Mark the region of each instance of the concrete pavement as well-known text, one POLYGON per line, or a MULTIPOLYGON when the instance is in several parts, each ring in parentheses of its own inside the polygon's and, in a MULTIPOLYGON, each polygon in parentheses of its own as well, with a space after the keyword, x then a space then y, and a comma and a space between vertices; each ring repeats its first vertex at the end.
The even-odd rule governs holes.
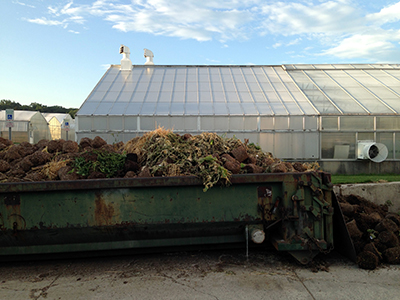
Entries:
POLYGON ((150 254, 99 258, 82 258, 45 261, 23 262, 0 262, 0 299, 72 299, 81 300, 120 299, 214 299, 222 300, 243 299, 364 299, 398 299, 400 292, 400 265, 384 265, 373 271, 361 270, 357 265, 336 253, 316 256, 314 267, 300 265, 288 255, 271 250, 263 251, 256 249, 246 258, 244 251, 238 250, 223 250, 150 254))

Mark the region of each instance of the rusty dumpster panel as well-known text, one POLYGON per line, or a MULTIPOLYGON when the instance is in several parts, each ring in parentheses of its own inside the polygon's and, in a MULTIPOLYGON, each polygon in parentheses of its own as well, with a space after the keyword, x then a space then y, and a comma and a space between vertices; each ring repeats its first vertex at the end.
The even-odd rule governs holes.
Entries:
POLYGON ((216 186, 204 193, 202 183, 196 177, 167 177, 40 182, 26 183, 0 183, 0 255, 81 251, 202 244, 235 243, 245 243, 248 239, 246 235, 249 226, 261 228, 267 232, 272 231, 271 239, 278 250, 290 250, 328 248, 331 243, 331 209, 330 196, 331 190, 329 173, 313 173, 259 174, 234 175, 228 187, 216 186))

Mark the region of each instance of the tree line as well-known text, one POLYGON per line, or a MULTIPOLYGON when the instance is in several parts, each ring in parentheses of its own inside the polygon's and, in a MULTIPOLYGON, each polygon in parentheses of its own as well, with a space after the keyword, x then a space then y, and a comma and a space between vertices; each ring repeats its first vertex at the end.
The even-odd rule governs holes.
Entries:
POLYGON ((14 101, 3 99, 4 100, 0 100, 0 110, 10 109, 19 110, 34 111, 38 111, 42 113, 68 113, 73 118, 75 118, 75 114, 77 113, 78 109, 74 108, 65 108, 61 106, 56 105, 52 106, 48 106, 34 102, 33 102, 29 105, 22 105, 19 103, 14 101))

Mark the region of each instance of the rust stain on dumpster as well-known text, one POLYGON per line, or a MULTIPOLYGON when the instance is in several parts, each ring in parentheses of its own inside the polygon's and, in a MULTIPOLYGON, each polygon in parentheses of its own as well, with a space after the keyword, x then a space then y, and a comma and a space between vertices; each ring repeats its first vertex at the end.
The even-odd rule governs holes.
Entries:
POLYGON ((95 221, 96 225, 100 226, 107 225, 111 225, 115 210, 114 211, 114 207, 112 203, 107 204, 101 196, 100 194, 96 194, 95 205, 95 221))

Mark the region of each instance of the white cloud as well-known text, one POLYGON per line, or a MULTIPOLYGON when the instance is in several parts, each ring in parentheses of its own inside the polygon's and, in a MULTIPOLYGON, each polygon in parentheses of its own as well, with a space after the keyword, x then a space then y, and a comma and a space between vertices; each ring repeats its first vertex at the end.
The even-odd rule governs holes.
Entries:
POLYGON ((219 40, 224 45, 229 40, 243 40, 261 36, 276 35, 278 42, 271 46, 275 49, 284 46, 304 46, 299 51, 313 55, 329 55, 342 59, 349 58, 368 59, 392 57, 399 48, 398 34, 400 15, 400 1, 382 8, 375 1, 373 6, 376 11, 365 11, 367 6, 364 2, 355 0, 314 0, 282 1, 278 2, 258 0, 185 0, 94 0, 90 1, 76 0, 65 2, 61 5, 53 4, 48 7, 46 16, 27 20, 37 24, 62 26, 66 29, 70 24, 90 26, 90 18, 97 18, 109 22, 111 27, 122 32, 138 32, 203 41, 219 40), (326 50, 316 50, 322 48, 326 50))
POLYGON ((400 40, 400 31, 396 31, 386 32, 382 30, 377 30, 372 32, 356 34, 350 37, 343 39, 338 45, 323 52, 323 54, 335 56, 344 59, 364 58, 374 62, 398 62, 398 58, 400 57, 400 49, 396 47, 394 43, 398 43, 400 40))
POLYGON ((57 26, 65 26, 65 23, 62 21, 53 20, 49 20, 43 17, 44 18, 28 19, 26 20, 29 22, 34 23, 42 25, 57 26))
POLYGON ((369 14, 366 16, 366 20, 374 22, 381 25, 386 23, 395 22, 400 20, 400 2, 399 2, 392 5, 386 7, 381 10, 380 12, 376 13, 369 14))

